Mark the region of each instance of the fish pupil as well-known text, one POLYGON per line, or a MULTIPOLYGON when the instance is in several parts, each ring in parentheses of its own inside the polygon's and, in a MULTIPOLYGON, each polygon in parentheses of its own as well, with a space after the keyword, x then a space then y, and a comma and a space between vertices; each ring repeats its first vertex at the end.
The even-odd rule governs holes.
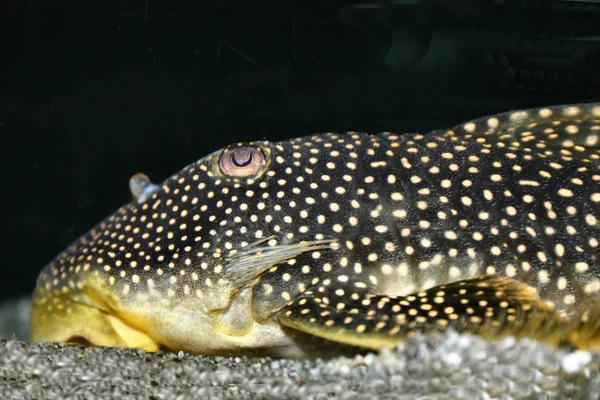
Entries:
POLYGON ((237 167, 245 167, 251 164, 251 163, 253 159, 252 154, 249 154, 247 160, 241 162, 237 160, 235 154, 232 154, 231 159, 232 163, 237 167))

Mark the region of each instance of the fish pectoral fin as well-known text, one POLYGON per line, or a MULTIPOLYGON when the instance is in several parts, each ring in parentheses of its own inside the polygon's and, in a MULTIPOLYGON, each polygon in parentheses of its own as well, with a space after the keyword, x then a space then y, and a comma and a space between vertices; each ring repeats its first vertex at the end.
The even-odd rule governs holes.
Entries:
POLYGON ((333 341, 375 349, 396 346, 417 332, 439 331, 450 327, 460 332, 480 334, 489 338, 510 335, 534 337, 556 344, 566 336, 561 318, 554 311, 552 307, 540 300, 536 292, 529 286, 511 279, 494 275, 486 275, 445 284, 405 296, 386 296, 360 292, 358 300, 352 299, 353 292, 348 291, 352 286, 346 284, 335 287, 331 285, 315 287, 281 309, 277 315, 279 322, 285 326, 333 341))
POLYGON ((225 278, 232 283, 235 288, 241 288, 245 286, 251 286, 254 281, 263 273, 267 270, 277 265, 307 252, 336 248, 337 244, 335 240, 323 240, 305 241, 283 245, 267 246, 261 246, 264 242, 275 237, 271 237, 262 239, 239 250, 235 253, 225 258, 225 278))

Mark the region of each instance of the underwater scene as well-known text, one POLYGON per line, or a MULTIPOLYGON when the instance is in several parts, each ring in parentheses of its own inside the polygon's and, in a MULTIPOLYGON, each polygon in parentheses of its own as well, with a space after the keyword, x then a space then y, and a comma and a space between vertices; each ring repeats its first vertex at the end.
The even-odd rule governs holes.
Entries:
POLYGON ((0 4, 0 132, 3 166, 0 303, 0 399, 600 399, 600 0, 405 0, 382 1, 214 0, 26 1, 6 0, 0 4))

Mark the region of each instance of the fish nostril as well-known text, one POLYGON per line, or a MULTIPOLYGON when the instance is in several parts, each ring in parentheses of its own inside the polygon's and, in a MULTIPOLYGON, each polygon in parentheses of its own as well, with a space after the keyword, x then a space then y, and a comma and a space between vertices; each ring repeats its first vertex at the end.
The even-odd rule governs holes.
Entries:
POLYGON ((130 178, 129 184, 130 190, 132 195, 134 199, 140 203, 145 202, 151 195, 157 191, 159 186, 152 183, 147 175, 141 173, 137 173, 130 178))

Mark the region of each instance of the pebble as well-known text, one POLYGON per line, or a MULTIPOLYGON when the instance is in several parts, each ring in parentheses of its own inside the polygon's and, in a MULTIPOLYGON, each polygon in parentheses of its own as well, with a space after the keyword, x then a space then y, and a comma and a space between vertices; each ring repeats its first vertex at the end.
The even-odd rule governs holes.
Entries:
POLYGON ((296 360, 242 357, 211 357, 186 354, 150 353, 128 349, 88 348, 58 344, 29 343, 15 340, 0 340, 0 399, 110 399, 192 399, 196 398, 229 399, 275 398, 290 399, 400 399, 405 400, 428 399, 465 399, 498 400, 523 399, 593 399, 600 391, 600 359, 598 355, 583 351, 557 350, 530 340, 507 339, 492 343, 479 337, 448 331, 441 335, 415 336, 396 349, 352 357, 339 357, 328 360, 296 360))

